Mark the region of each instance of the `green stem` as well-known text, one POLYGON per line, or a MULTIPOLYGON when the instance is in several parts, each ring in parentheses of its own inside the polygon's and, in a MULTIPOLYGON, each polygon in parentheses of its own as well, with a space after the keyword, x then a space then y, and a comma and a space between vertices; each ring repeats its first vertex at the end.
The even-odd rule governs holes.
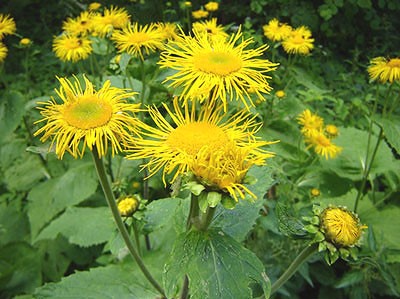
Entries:
POLYGON ((140 243, 139 232, 136 224, 136 220, 135 219, 131 219, 134 221, 132 223, 134 235, 136 246, 139 255, 142 256, 141 248, 140 243))
POLYGON ((101 185, 106 199, 118 228, 131 255, 134 259, 138 265, 144 275, 157 291, 165 298, 166 298, 164 290, 161 287, 152 276, 145 265, 143 261, 137 252, 131 240, 128 232, 120 216, 114 195, 112 191, 111 186, 107 177, 103 160, 99 157, 97 149, 94 146, 92 154, 98 176, 101 185))
POLYGON ((201 215, 200 222, 197 228, 200 230, 205 231, 208 227, 212 221, 214 215, 216 210, 216 207, 208 207, 206 213, 202 213, 201 215))
POLYGON ((394 83, 390 84, 389 88, 386 94, 384 101, 383 114, 382 112, 383 116, 386 116, 388 103, 389 101, 390 96, 392 92, 392 89, 394 84, 392 84, 394 83))
POLYGON ((290 265, 284 273, 280 276, 278 280, 273 283, 271 290, 271 294, 275 293, 278 289, 292 277, 296 272, 302 263, 306 261, 309 257, 317 251, 318 245, 319 244, 315 243, 303 249, 300 253, 290 265))
POLYGON ((193 223, 198 219, 200 210, 199 211, 198 197, 193 194, 191 196, 191 200, 189 213, 186 224, 188 230, 192 227, 193 223))
POLYGON ((182 291, 180 297, 180 299, 185 299, 189 298, 189 281, 187 275, 185 275, 183 284, 182 291))
MULTIPOLYGON (((383 136, 383 130, 380 126, 380 129, 377 141, 370 160, 368 164, 369 165, 365 165, 366 172, 365 170, 364 172, 361 185, 359 189, 358 190, 357 196, 355 202, 354 208, 354 212, 357 212, 358 204, 359 200, 363 197, 363 193, 365 188, 368 177, 370 172, 378 149, 383 136)), ((369 149, 368 148, 367 151, 367 155, 369 151, 369 149)))

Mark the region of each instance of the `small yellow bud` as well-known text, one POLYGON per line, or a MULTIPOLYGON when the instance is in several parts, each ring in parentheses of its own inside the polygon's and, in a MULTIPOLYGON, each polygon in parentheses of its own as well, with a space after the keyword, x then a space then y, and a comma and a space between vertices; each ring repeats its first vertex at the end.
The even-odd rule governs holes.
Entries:
POLYGON ((217 2, 211 1, 204 5, 204 6, 207 11, 212 12, 218 10, 219 6, 219 3, 217 2))
POLYGON ((320 190, 316 188, 312 188, 310 191, 310 193, 312 197, 316 197, 320 196, 321 193, 320 190))
POLYGON ((89 4, 88 9, 90 11, 94 11, 98 10, 101 6, 101 4, 97 2, 93 2, 89 4))
POLYGON ((328 124, 327 126, 326 124, 325 131, 331 139, 332 138, 337 137, 339 135, 339 131, 337 127, 334 125, 328 124))
POLYGON ((275 94, 276 96, 276 97, 280 98, 280 99, 284 97, 285 97, 286 94, 285 93, 283 90, 278 90, 278 92, 277 90, 275 94))
POLYGON ((126 197, 119 200, 118 201, 117 206, 119 211, 121 215, 126 217, 130 216, 138 209, 139 205, 139 200, 135 197, 126 197))
POLYGON ((28 38, 22 38, 19 43, 21 46, 25 47, 29 47, 32 43, 32 41, 28 38))

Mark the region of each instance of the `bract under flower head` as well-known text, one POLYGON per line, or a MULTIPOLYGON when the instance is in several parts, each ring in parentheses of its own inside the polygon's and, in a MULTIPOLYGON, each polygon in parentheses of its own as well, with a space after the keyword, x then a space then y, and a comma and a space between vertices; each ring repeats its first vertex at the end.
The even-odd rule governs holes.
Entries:
POLYGON ((201 102, 208 98, 210 102, 222 101, 225 111, 229 100, 241 100, 247 109, 254 105, 248 91, 250 88, 259 99, 265 100, 263 96, 271 90, 266 73, 275 70, 278 65, 260 57, 267 48, 267 44, 256 49, 246 49, 246 47, 253 43, 253 39, 243 39, 240 30, 228 39, 210 39, 207 33, 199 33, 195 31, 195 36, 193 37, 182 34, 180 39, 174 42, 168 43, 162 53, 160 62, 161 68, 170 68, 178 71, 165 79, 169 82, 171 87, 182 87, 180 98, 186 101, 192 99, 199 99, 201 102))
MULTIPOLYGON (((150 158, 149 162, 143 166, 149 168, 149 176, 153 175, 162 169, 164 183, 166 175, 173 173, 171 183, 175 181, 178 176, 191 171, 206 185, 216 187, 235 196, 238 186, 245 173, 253 165, 263 165, 266 159, 274 155, 262 149, 262 147, 271 143, 259 140, 255 135, 261 125, 255 122, 255 117, 248 114, 244 111, 239 112, 226 120, 222 104, 215 106, 203 106, 197 114, 195 101, 190 108, 189 102, 184 103, 183 112, 178 99, 174 99, 174 111, 164 104, 164 108, 174 124, 170 124, 160 110, 154 107, 149 108, 149 113, 155 124, 155 128, 143 124, 141 134, 150 138, 136 138, 128 152, 127 159, 137 159, 150 158)), ((239 196, 243 195, 239 192, 239 196)))
POLYGON ((58 78, 60 84, 60 88, 55 90, 62 103, 58 104, 53 98, 48 102, 39 102, 45 107, 39 107, 44 118, 34 123, 47 122, 44 126, 35 132, 34 136, 42 134, 41 141, 51 140, 50 149, 55 144, 55 153, 61 160, 67 151, 75 158, 83 156, 86 146, 92 151, 95 147, 100 158, 105 155, 109 146, 112 148, 112 154, 119 152, 131 137, 131 133, 136 134, 136 126, 138 119, 132 114, 139 111, 139 104, 130 104, 125 102, 124 99, 133 96, 135 92, 128 92, 122 89, 111 87, 110 81, 106 81, 100 90, 96 91, 92 83, 84 76, 85 88, 83 89, 78 79, 74 77, 75 83, 65 78, 58 78))
POLYGON ((400 58, 395 58, 387 59, 383 57, 377 57, 372 59, 368 68, 368 72, 370 76, 371 80, 378 80, 382 83, 388 82, 392 83, 395 81, 400 81, 400 58))

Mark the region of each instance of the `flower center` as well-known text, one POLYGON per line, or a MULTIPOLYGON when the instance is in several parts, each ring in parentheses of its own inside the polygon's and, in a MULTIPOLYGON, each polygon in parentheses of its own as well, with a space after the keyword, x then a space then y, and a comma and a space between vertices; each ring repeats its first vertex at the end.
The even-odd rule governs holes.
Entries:
POLYGON ((99 101, 95 96, 82 96, 77 102, 70 104, 65 108, 64 115, 66 122, 70 125, 80 129, 90 129, 100 127, 106 124, 111 119, 112 115, 112 106, 107 103, 99 101))
POLYGON ((329 147, 331 144, 330 140, 325 136, 321 134, 316 137, 316 142, 321 146, 325 147, 329 147))
POLYGON ((194 65, 197 69, 206 73, 210 73, 222 76, 228 75, 241 69, 242 65, 241 60, 237 57, 229 53, 221 52, 217 52, 212 51, 200 54, 194 57, 194 65))
POLYGON ((216 125, 207 122, 201 121, 186 124, 182 126, 177 127, 174 131, 172 131, 167 140, 167 144, 172 148, 182 151, 189 155, 194 156, 205 146, 207 146, 211 149, 217 150, 223 148, 226 144, 230 143, 230 140, 226 133, 221 128, 216 125))
POLYGON ((82 44, 82 43, 81 39, 77 38, 73 38, 66 40, 65 47, 65 48, 70 49, 75 49, 79 48, 82 44))
POLYGON ((400 68, 400 58, 392 58, 394 59, 390 59, 390 61, 386 64, 390 67, 393 68, 400 68))
POLYGON ((297 34, 292 38, 292 42, 295 44, 298 44, 299 45, 304 43, 304 39, 302 35, 301 34, 297 34))
POLYGON ((322 223, 326 231, 326 235, 329 240, 339 245, 346 246, 350 246, 355 244, 361 235, 361 230, 358 224, 358 222, 354 215, 347 211, 343 210, 339 208, 328 208, 322 216, 322 223))
POLYGON ((134 44, 141 44, 146 42, 149 41, 149 35, 143 32, 135 32, 135 33, 130 35, 129 38, 129 43, 134 44))

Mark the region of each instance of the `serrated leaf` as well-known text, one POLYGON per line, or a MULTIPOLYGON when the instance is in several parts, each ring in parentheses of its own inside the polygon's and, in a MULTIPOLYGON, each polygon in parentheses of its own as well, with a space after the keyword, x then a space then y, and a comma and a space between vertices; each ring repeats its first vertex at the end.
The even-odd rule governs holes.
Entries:
POLYGON ((249 285, 255 283, 259 284, 264 292, 264 296, 268 298, 270 290, 270 283, 264 271, 264 267, 260 260, 250 251, 232 238, 219 231, 210 231, 206 232, 196 231, 191 232, 180 235, 177 239, 169 261, 165 266, 164 279, 164 283, 168 298, 173 297, 177 292, 179 283, 187 274, 189 281, 190 298, 194 299, 199 298, 203 299, 212 298, 252 298, 252 292, 249 285))
POLYGON ((60 234, 61 234, 68 239, 70 243, 85 247, 100 244, 112 239, 117 225, 114 224, 110 209, 107 207, 99 207, 95 208, 85 207, 70 207, 59 217, 51 222, 47 227, 43 229, 39 235, 33 240, 36 242, 43 239, 55 239, 60 234))
POLYGON ((303 224, 297 217, 290 215, 289 210, 285 205, 277 203, 275 207, 275 212, 277 217, 279 229, 284 235, 293 237, 298 236, 302 236, 306 235, 305 229, 312 233, 316 233, 317 229, 314 225, 310 225, 305 228, 303 224))
MULTIPOLYGON (((368 133, 364 131, 353 128, 340 128, 340 135, 333 142, 344 149, 342 151, 336 158, 327 160, 323 159, 320 159, 322 166, 335 172, 338 176, 355 180, 361 180, 364 167, 365 169, 365 159, 367 151, 368 133)), ((371 168, 370 175, 380 174, 392 169, 394 160, 392 152, 385 142, 381 142, 371 168)), ((377 137, 371 135, 369 151, 371 155, 374 148, 377 142, 377 137)))
POLYGON ((62 279, 60 283, 49 283, 37 289, 34 294, 34 298, 74 298, 78 299, 89 298, 103 299, 118 298, 130 298, 153 299, 160 295, 151 287, 147 284, 146 280, 139 272, 136 265, 130 263, 126 265, 113 265, 92 269, 82 272, 78 272, 62 279))
POLYGON ((20 123, 25 111, 24 110, 24 98, 22 94, 18 92, 14 91, 10 91, 2 94, 0 105, 0 144, 6 141, 17 127, 20 123))
POLYGON ((37 236, 41 229, 52 219, 66 208, 77 204, 83 201, 96 192, 98 181, 92 163, 81 163, 76 167, 71 168, 60 177, 51 179, 36 185, 28 194, 28 215, 31 226, 31 231, 33 240, 37 236))
POLYGON ((376 118, 378 119, 375 119, 383 129, 385 137, 389 144, 395 149, 398 154, 400 154, 400 137, 399 139, 400 133, 400 122, 393 119, 380 118, 376 118))

